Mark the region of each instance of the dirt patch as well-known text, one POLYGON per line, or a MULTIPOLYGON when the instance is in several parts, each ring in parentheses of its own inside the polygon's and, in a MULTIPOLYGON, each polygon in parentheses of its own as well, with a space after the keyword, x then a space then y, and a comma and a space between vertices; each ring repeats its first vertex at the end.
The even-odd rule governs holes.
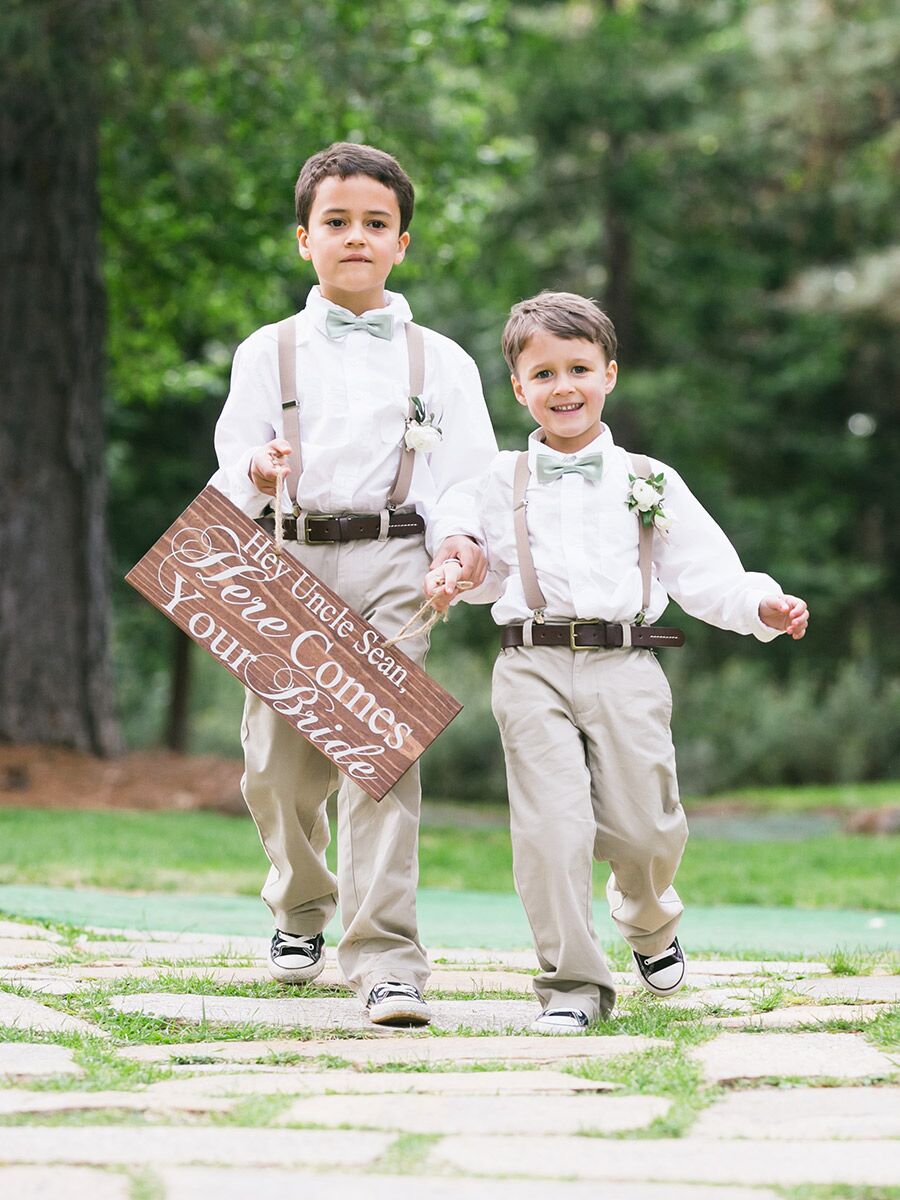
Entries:
POLYGON ((243 816, 247 811, 240 792, 241 761, 211 756, 187 756, 159 749, 130 753, 114 759, 103 759, 74 751, 43 746, 0 745, 0 807, 95 809, 184 810, 203 809, 243 816))

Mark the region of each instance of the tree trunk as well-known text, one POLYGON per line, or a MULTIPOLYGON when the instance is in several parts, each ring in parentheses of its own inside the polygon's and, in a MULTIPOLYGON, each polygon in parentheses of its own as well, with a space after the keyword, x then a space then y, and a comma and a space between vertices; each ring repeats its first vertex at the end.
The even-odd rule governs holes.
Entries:
POLYGON ((118 745, 109 657, 109 599, 106 540, 103 399, 104 292, 99 264, 96 109, 89 99, 96 66, 84 44, 91 35, 66 6, 37 5, 23 18, 18 10, 20 45, 4 31, 4 84, 0 93, 0 231, 3 243, 0 271, 0 392, 3 413, 0 446, 0 740, 65 745, 98 753, 111 753, 118 745))
POLYGON ((170 750, 180 753, 186 752, 189 734, 189 712, 192 640, 179 628, 173 626, 172 659, 172 669, 165 744, 170 750))

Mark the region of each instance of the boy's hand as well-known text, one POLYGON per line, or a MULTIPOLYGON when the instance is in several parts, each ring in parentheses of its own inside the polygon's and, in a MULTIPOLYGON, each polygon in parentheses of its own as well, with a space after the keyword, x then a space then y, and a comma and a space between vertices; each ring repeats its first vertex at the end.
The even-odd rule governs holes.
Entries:
POLYGON ((449 559, 457 560, 461 567, 457 575, 458 579, 470 581, 473 587, 479 586, 484 580, 487 570, 487 560, 478 543, 468 536, 456 535, 444 539, 438 548, 430 565, 432 570, 440 567, 449 559))
POLYGON ((788 595, 765 597, 759 604, 759 616, 761 621, 769 627, 786 633, 797 641, 805 635, 809 619, 809 613, 806 603, 803 599, 788 595))
POLYGON ((462 570, 462 565, 458 559, 453 558, 444 560, 443 565, 430 569, 425 578, 423 590, 426 596, 430 601, 432 606, 437 612, 442 613, 448 609, 457 590, 457 586, 462 570))
POLYGON ((257 490, 265 494, 274 496, 277 488, 288 467, 288 458, 291 453, 291 446, 285 439, 277 438, 256 449, 249 465, 248 474, 257 490))

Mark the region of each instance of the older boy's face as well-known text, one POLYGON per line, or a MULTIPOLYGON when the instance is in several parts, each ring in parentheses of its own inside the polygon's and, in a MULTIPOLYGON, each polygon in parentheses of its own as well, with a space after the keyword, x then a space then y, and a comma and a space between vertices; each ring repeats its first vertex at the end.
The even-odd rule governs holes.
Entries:
POLYGON ((607 363, 602 348, 589 340, 563 338, 545 331, 538 331, 529 338, 516 363, 516 372, 511 378, 517 401, 528 408, 535 421, 544 429, 546 445, 563 453, 574 453, 591 443, 602 431, 601 415, 606 396, 616 384, 617 362, 607 363))
POLYGON ((313 263, 323 296, 357 314, 384 306, 384 284, 393 266, 403 260, 410 234, 400 232, 400 210, 394 191, 369 176, 357 175, 344 179, 334 176, 325 177, 318 185, 310 214, 308 228, 298 227, 300 255, 313 263))

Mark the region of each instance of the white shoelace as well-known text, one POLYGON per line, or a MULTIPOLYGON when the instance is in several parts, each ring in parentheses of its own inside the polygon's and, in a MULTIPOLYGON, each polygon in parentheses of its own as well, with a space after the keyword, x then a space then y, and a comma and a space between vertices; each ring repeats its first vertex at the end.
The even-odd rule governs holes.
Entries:
POLYGON ((675 957, 676 953, 676 949, 674 943, 665 950, 652 956, 648 956, 644 958, 644 962, 649 966, 667 957, 675 957))

